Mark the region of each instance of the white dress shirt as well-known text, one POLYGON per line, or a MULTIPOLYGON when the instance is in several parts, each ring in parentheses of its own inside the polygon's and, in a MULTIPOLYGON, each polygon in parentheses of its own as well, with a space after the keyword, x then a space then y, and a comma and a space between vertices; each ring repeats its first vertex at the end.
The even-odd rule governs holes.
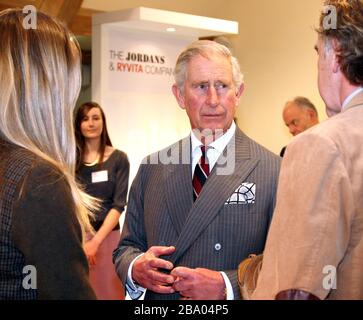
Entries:
POLYGON ((363 87, 359 87, 359 88, 355 90, 347 97, 345 99, 343 102, 342 107, 342 112, 350 102, 351 101, 352 101, 355 96, 362 92, 363 92, 363 87))

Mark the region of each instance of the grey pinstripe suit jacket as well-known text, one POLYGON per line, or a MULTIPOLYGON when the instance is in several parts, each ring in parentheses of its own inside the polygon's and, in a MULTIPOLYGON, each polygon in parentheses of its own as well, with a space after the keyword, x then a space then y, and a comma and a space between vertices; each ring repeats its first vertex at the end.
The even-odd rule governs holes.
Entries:
MULTIPOLYGON (((275 196, 280 163, 280 158, 250 139, 237 128, 234 138, 229 144, 236 152, 225 155, 235 161, 235 169, 231 175, 218 175, 217 168, 222 164, 216 163, 198 199, 193 204, 193 197, 190 158, 190 136, 171 146, 172 150, 188 150, 189 162, 182 164, 150 164, 155 157, 166 153, 166 149, 148 157, 148 162, 141 165, 131 187, 125 223, 118 248, 114 252, 113 256, 117 272, 125 285, 128 268, 134 258, 154 245, 165 246, 173 245, 177 250, 171 255, 164 258, 174 263, 175 266, 184 266, 192 268, 201 267, 226 272, 232 284, 235 298, 240 298, 237 281, 237 265, 251 253, 262 253, 275 202, 275 196), (256 183, 255 203, 251 204, 224 204, 240 184, 245 182, 256 183)), ((145 299, 177 299, 179 294, 161 295, 148 290, 145 299)), ((181 154, 179 160, 183 160, 181 154)))

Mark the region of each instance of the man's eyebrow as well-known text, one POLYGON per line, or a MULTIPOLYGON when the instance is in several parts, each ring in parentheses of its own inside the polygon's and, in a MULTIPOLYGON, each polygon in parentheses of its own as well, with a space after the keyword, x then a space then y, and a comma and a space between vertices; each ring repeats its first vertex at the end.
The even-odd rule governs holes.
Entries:
POLYGON ((209 84, 209 82, 207 81, 202 80, 200 81, 196 81, 192 82, 192 85, 198 85, 205 84, 209 84))

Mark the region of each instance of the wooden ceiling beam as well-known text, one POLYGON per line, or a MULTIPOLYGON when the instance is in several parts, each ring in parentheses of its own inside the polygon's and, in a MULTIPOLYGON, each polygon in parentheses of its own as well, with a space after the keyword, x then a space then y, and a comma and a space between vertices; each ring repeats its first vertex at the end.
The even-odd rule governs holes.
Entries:
POLYGON ((54 16, 66 23, 70 29, 75 35, 90 36, 92 32, 92 14, 103 12, 95 10, 83 8, 81 7, 83 0, 13 0, 0 0, 0 10, 11 8, 22 8, 27 5, 33 5, 39 10, 47 13, 52 16, 54 16))
POLYGON ((93 10, 91 9, 81 8, 78 13, 77 15, 69 25, 70 30, 76 35, 89 36, 91 36, 92 32, 92 15, 95 14, 103 12, 101 11, 93 10))
POLYGON ((38 7, 43 0, 0 0, 0 10, 2 10, 10 8, 23 8, 27 5, 32 5, 38 8, 38 7))
POLYGON ((73 20, 76 16, 78 12, 81 7, 83 0, 56 0, 58 1, 50 0, 43 0, 40 5, 39 10, 57 18, 62 21, 69 25, 73 20))
POLYGON ((0 7, 5 9, 10 8, 22 8, 27 5, 32 5, 36 7, 38 7, 43 0, 1 0, 0 3, 0 7))

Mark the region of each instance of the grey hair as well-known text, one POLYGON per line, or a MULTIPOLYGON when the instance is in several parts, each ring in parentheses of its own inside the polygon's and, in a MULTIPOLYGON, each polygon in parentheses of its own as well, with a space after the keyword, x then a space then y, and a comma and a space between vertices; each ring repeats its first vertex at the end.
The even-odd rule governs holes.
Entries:
POLYGON ((298 96, 299 97, 295 97, 292 102, 293 102, 301 108, 309 109, 313 111, 317 117, 318 115, 318 113, 316 108, 312 102, 307 98, 306 97, 298 96))
POLYGON ((177 60, 174 72, 174 78, 177 86, 183 93, 184 85, 187 75, 187 67, 191 59, 199 55, 204 57, 208 59, 214 54, 222 55, 230 60, 232 68, 232 75, 234 84, 238 89, 243 82, 243 75, 241 72, 239 63, 236 57, 234 57, 229 49, 225 46, 221 44, 214 41, 208 40, 199 40, 190 44, 179 56, 177 60))

